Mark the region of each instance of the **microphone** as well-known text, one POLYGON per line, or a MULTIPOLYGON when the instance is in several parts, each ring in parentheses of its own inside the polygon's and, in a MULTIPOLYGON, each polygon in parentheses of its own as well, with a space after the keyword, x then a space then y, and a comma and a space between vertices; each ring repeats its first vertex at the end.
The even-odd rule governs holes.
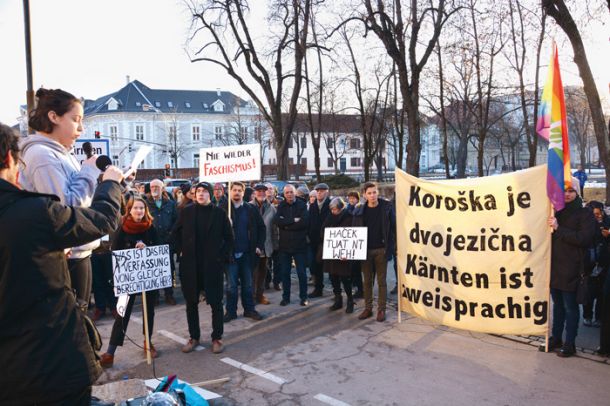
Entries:
MULTIPOLYGON (((112 165, 112 161, 111 160, 108 156, 104 155, 99 155, 97 159, 96 160, 96 165, 98 169, 102 172, 103 172, 107 169, 106 168, 112 165)), ((83 145, 83 150, 84 148, 84 143, 83 145)))
POLYGON ((93 155, 93 150, 92 145, 90 142, 86 142, 82 144, 82 149, 88 159, 92 157, 93 155))

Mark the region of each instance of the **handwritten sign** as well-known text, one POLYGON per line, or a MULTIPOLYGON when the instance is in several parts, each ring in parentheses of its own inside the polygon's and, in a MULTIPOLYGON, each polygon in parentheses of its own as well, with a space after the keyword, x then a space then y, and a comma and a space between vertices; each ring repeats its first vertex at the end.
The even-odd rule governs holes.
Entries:
POLYGON ((118 297, 125 294, 133 294, 170 287, 173 283, 171 272, 170 259, 170 252, 169 245, 162 245, 158 246, 151 246, 140 249, 117 250, 112 252, 113 274, 115 296, 118 297))
POLYGON ((367 233, 368 229, 365 227, 329 227, 325 229, 323 249, 323 259, 332 259, 339 260, 343 259, 350 260, 366 260, 367 252, 367 233))
POLYGON ((260 144, 247 144, 245 145, 236 145, 232 146, 200 149, 200 180, 210 182, 246 181, 251 180, 259 180, 261 176, 260 144))

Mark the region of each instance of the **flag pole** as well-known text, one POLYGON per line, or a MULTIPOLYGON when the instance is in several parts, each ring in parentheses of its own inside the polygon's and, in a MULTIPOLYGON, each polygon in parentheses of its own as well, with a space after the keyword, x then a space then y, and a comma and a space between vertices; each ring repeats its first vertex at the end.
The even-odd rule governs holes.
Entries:
POLYGON ((143 290, 142 294, 144 327, 145 341, 147 364, 150 365, 152 361, 151 354, 151 347, 149 337, 149 329, 147 315, 147 311, 146 292, 143 290))
MULTIPOLYGON (((549 353, 549 335, 551 312, 551 308, 550 285, 550 271, 552 251, 552 242, 551 242, 548 256, 546 269, 549 274, 549 283, 547 297, 547 304, 548 302, 547 311, 547 324, 545 334, 545 353, 549 353)), ((554 214, 554 209, 552 203, 549 206, 550 217, 554 217, 555 213, 554 214)), ((552 227, 549 227, 551 236, 554 231, 552 227)))
MULTIPOLYGON (((401 323, 401 293, 402 289, 401 276, 401 272, 398 268, 398 264, 396 264, 397 268, 397 303, 398 315, 397 319, 399 324, 401 323)), ((395 261, 398 261, 398 257, 399 256, 395 255, 395 261)))

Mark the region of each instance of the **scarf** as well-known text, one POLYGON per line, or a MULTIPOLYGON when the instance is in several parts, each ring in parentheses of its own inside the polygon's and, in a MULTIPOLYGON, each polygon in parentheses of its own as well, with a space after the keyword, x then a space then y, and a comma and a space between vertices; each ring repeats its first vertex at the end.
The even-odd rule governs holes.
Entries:
POLYGON ((128 234, 139 234, 144 232, 148 230, 152 225, 152 220, 144 219, 140 222, 135 222, 130 214, 124 218, 122 226, 122 230, 128 234))

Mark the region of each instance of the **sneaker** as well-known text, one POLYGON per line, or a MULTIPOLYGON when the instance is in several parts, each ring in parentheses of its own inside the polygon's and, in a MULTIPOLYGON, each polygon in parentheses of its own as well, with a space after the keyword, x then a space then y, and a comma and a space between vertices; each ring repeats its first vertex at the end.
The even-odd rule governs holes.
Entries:
POLYGON ((594 322, 593 320, 592 327, 599 328, 601 327, 601 322, 599 320, 595 320, 594 322))
MULTIPOLYGON (((563 343, 561 339, 555 339, 554 337, 550 337, 549 339, 548 346, 548 351, 551 352, 556 350, 562 347, 563 343)), ((539 346, 539 351, 541 352, 545 352, 545 348, 546 349, 544 344, 543 344, 539 346)))
POLYGON ((105 310, 102 310, 98 308, 96 308, 93 314, 91 319, 95 322, 105 316, 105 310))
POLYGON ((372 317, 373 313, 372 314, 372 310, 368 309, 365 309, 358 317, 358 319, 363 320, 372 317))
POLYGON ((237 314, 231 314, 227 312, 228 313, 225 313, 223 320, 225 324, 237 318, 237 314))
POLYGON ((214 354, 218 354, 224 351, 224 347, 221 340, 213 340, 212 343, 212 351, 214 354))
POLYGON ((100 356, 100 364, 102 367, 103 368, 111 368, 113 365, 114 356, 113 355, 108 353, 105 353, 100 356))
POLYGON ((262 320, 262 316, 257 311, 253 310, 254 311, 244 312, 244 317, 249 318, 253 320, 258 321, 262 320))
POLYGON ((290 302, 289 300, 283 299, 282 300, 280 303, 280 306, 287 306, 290 302))
POLYGON ((300 305, 303 306, 307 306, 309 305, 309 301, 306 299, 304 299, 300 301, 300 305))
POLYGON ((280 284, 279 283, 275 283, 273 284, 274 286, 274 290, 279 291, 281 290, 280 284))
POLYGON ((592 325, 592 323, 591 319, 584 319, 583 321, 583 325, 589 327, 593 326, 592 325))
POLYGON ((175 298, 174 299, 173 295, 166 295, 165 298, 165 303, 169 305, 173 306, 177 304, 175 298))
POLYGON ((605 348, 599 347, 595 350, 595 352, 596 354, 602 356, 606 356, 610 355, 610 351, 606 350, 605 348))
POLYGON ((199 344, 199 340, 197 340, 190 338, 188 342, 182 347, 181 351, 184 353, 189 353, 195 350, 195 349, 199 344))
POLYGON ((571 344, 565 343, 562 347, 557 353, 557 356, 566 358, 575 355, 576 353, 575 345, 571 344))

